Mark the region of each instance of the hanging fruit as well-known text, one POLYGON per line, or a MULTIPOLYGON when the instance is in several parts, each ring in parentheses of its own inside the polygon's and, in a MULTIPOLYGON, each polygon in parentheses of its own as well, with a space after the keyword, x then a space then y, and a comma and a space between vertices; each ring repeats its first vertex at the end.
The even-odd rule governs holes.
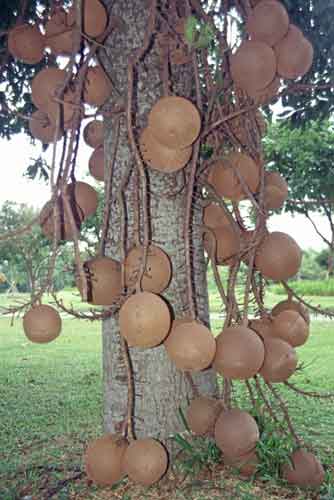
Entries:
POLYGON ((40 304, 42 305, 33 305, 33 307, 26 312, 23 318, 23 323, 24 333, 31 342, 38 343, 47 343, 56 339, 59 335, 61 331, 61 318, 57 310, 48 305, 40 304))

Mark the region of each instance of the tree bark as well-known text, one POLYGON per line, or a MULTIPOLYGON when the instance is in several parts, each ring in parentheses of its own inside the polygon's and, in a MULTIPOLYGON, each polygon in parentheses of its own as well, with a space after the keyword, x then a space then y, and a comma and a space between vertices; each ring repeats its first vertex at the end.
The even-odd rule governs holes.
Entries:
MULTIPOLYGON (((122 258, 121 218, 123 201, 119 197, 121 183, 129 176, 125 197, 126 213, 125 250, 129 250, 135 243, 136 177, 134 165, 135 161, 129 148, 125 119, 123 111, 126 104, 128 59, 135 49, 142 46, 147 26, 148 8, 143 6, 143 0, 128 0, 125 5, 123 0, 114 0, 110 2, 112 15, 121 17, 124 23, 124 29, 115 31, 109 39, 106 54, 101 54, 101 59, 116 88, 107 109, 111 112, 105 127, 106 177, 110 173, 111 157, 116 138, 116 123, 120 120, 119 142, 112 174, 112 198, 106 254, 118 260, 122 258)), ((134 426, 137 437, 154 436, 164 441, 177 431, 184 430, 178 412, 179 407, 185 408, 192 394, 188 380, 168 359, 163 345, 155 348, 145 350, 137 348, 130 349, 134 378, 135 393, 134 402, 134 426)), ((161 247, 169 256, 172 262, 173 274, 170 285, 163 295, 172 306, 176 319, 188 312, 184 230, 186 195, 185 173, 164 174, 146 168, 149 190, 150 235, 152 243, 161 247)), ((105 431, 114 432, 125 418, 127 409, 127 373, 122 354, 117 316, 104 321, 103 328, 104 415, 105 431)), ((151 44, 148 56, 137 70, 134 99, 135 105, 134 113, 136 125, 139 129, 145 126, 148 112, 162 93, 162 86, 160 81, 159 62, 155 44, 151 44)), ((193 278, 197 315, 205 324, 209 325, 207 282, 201 231, 202 215, 201 207, 195 196, 191 233, 193 278)), ((210 369, 193 377, 200 392, 211 395, 217 392, 216 377, 210 369)), ((179 93, 183 85, 181 75, 177 87, 179 95, 191 96, 179 93)))

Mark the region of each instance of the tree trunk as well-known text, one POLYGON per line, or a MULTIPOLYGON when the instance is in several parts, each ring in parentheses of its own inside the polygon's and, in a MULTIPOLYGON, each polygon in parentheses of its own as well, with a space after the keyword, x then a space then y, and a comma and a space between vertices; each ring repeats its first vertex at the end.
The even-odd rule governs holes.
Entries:
POLYGON ((329 247, 327 263, 327 278, 329 279, 333 277, 334 275, 334 239, 332 239, 331 246, 329 247))
MULTIPOLYGON (((123 0, 113 0, 111 14, 122 18, 124 22, 123 30, 114 32, 109 40, 106 55, 101 54, 101 59, 117 89, 108 105, 111 117, 105 120, 106 126, 105 144, 106 158, 106 176, 110 168, 111 157, 115 141, 117 120, 121 117, 119 142, 112 177, 112 198, 106 254, 121 261, 121 212, 123 204, 119 196, 120 188, 135 161, 129 148, 125 116, 114 112, 125 109, 127 92, 127 72, 128 58, 134 49, 142 46, 147 26, 148 8, 143 8, 143 0, 128 0, 125 5, 123 0)), ((130 349, 135 385, 134 412, 134 426, 137 437, 154 436, 165 441, 174 433, 183 430, 178 411, 179 407, 185 408, 192 394, 190 385, 184 374, 176 369, 167 357, 164 346, 145 350, 137 348, 130 349)), ((162 248, 171 258, 173 269, 173 276, 169 288, 162 294, 172 306, 176 318, 186 314, 188 310, 184 234, 186 195, 185 177, 183 172, 166 175, 147 169, 149 189, 150 234, 152 242, 162 248)), ((105 431, 114 432, 126 416, 127 404, 127 374, 122 355, 117 317, 104 321, 103 329, 104 411, 105 431)), ((136 125, 140 128, 146 125, 147 113, 162 93, 159 71, 159 58, 154 44, 148 56, 138 69, 134 96, 136 125)), ((206 271, 200 226, 202 217, 200 207, 196 201, 192 219, 192 258, 197 315, 205 324, 209 325, 206 271)), ((136 173, 132 168, 125 194, 127 224, 125 246, 127 252, 135 243, 135 224, 134 213, 136 205, 135 185, 136 173)), ((211 395, 216 394, 216 377, 210 369, 193 377, 200 392, 211 395)), ((182 88, 182 78, 179 77, 178 89, 182 88)))

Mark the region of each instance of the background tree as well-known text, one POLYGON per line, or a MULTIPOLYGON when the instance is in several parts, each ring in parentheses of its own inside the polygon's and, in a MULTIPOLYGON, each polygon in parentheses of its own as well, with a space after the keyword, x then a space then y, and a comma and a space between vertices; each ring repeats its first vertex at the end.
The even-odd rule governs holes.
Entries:
POLYGON ((285 210, 291 213, 303 213, 311 223, 316 232, 328 248, 328 277, 333 276, 334 256, 334 168, 333 164, 334 142, 334 132, 331 122, 326 120, 308 122, 303 128, 297 129, 292 127, 285 123, 276 123, 271 126, 264 141, 266 158, 270 163, 272 168, 279 171, 287 181, 289 186, 289 198, 285 205, 285 210), (327 219, 330 232, 330 238, 318 228, 313 216, 316 212, 327 219))

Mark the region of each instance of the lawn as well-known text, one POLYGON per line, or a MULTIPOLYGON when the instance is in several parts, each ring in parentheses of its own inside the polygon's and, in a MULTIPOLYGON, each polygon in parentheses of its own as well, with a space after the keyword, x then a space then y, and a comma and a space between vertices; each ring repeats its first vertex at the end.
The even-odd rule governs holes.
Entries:
MULTIPOLYGON (((1 394, 0 417, 0 500, 12 500, 32 495, 31 499, 57 498, 96 499, 108 498, 132 500, 157 498, 207 500, 222 498, 243 500, 285 498, 308 499, 320 497, 279 487, 273 481, 265 483, 260 481, 250 482, 241 481, 230 472, 219 468, 198 476, 189 478, 180 485, 172 481, 163 481, 161 485, 148 490, 135 488, 125 481, 114 492, 109 488, 100 489, 88 484, 81 472, 82 466, 82 453, 91 438, 100 434, 102 417, 101 354, 100 327, 98 323, 81 322, 65 318, 62 334, 54 343, 41 346, 29 343, 23 334, 19 319, 11 328, 8 319, 0 318, 0 388, 1 394)), ((294 378, 303 388, 327 391, 334 389, 334 335, 332 322, 317 321, 312 324, 312 334, 307 344, 298 350, 300 359, 305 365, 304 371, 294 378)), ((293 418, 301 434, 315 446, 325 464, 334 464, 334 403, 330 401, 306 400, 288 392, 288 398, 293 418)), ((243 392, 239 390, 239 400, 244 403, 243 392)), ((215 319, 212 326, 217 330, 219 326, 215 319)), ((324 491, 329 492, 327 485, 324 491)))

